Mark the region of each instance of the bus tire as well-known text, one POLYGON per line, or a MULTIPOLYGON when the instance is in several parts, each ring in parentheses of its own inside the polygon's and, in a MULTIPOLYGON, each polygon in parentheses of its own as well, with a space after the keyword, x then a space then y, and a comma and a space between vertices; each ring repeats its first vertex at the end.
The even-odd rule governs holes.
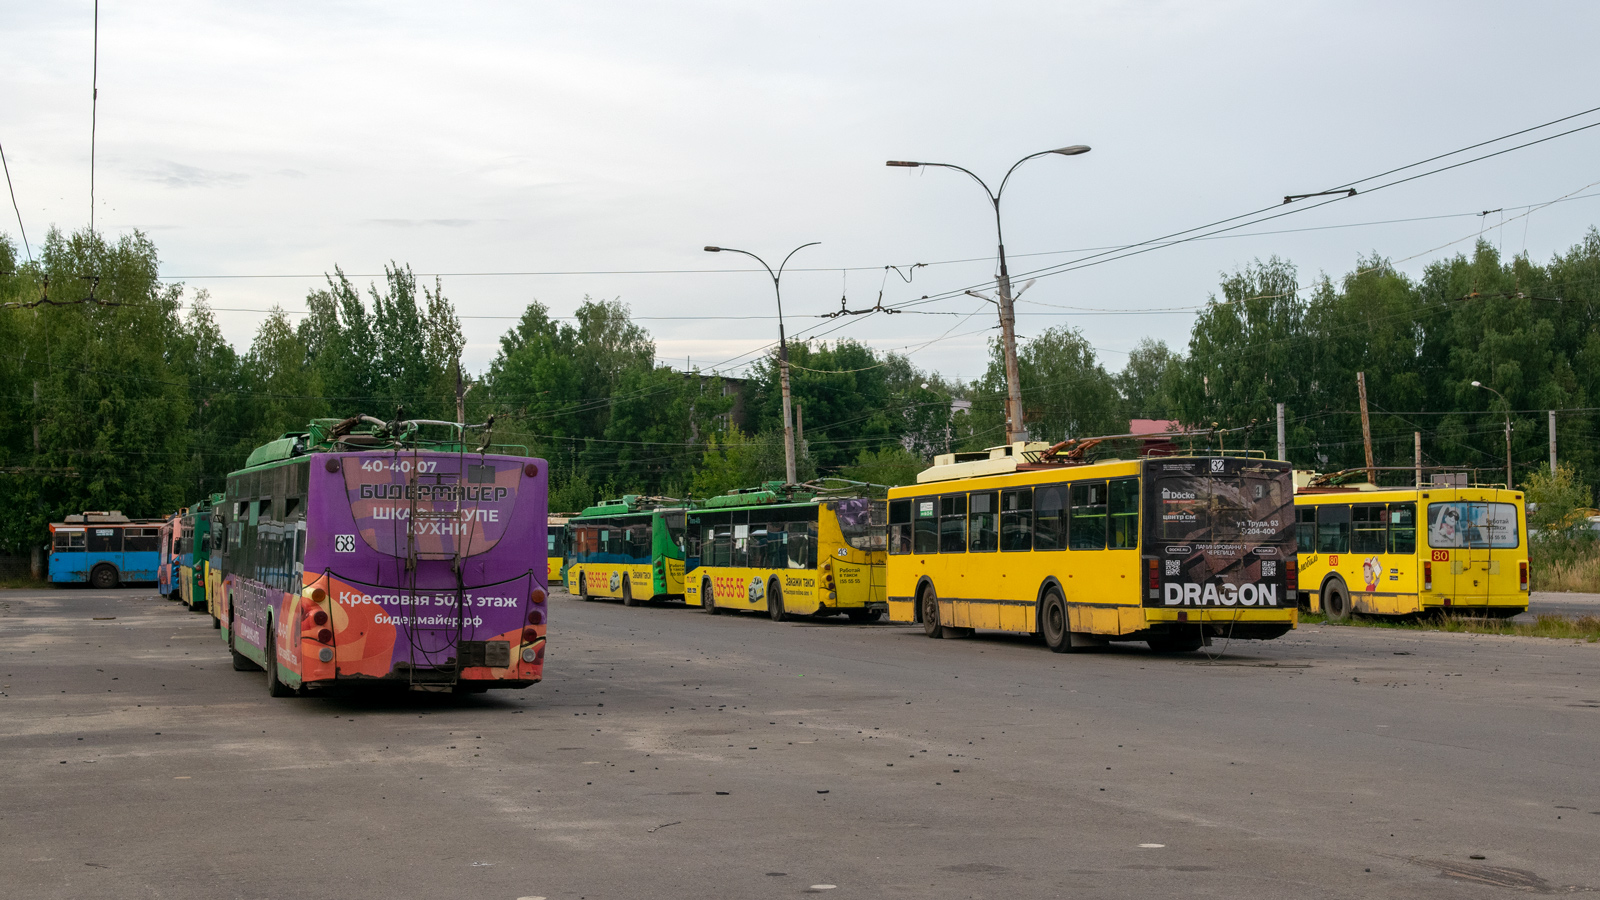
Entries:
POLYGON ((1061 653, 1071 652, 1072 648, 1070 625, 1070 617, 1063 597, 1057 589, 1051 588, 1046 594, 1040 608, 1039 617, 1040 632, 1046 645, 1052 652, 1061 653))
POLYGON ((1342 623, 1350 621, 1352 609, 1348 589, 1342 580, 1336 577, 1324 584, 1322 591, 1322 608, 1327 621, 1342 623))
POLYGON ((266 634, 266 647, 265 651, 266 663, 265 670, 269 697, 276 698, 288 697, 293 694, 293 690, 281 682, 278 677, 278 669, 274 623, 269 618, 266 634))
POLYGON ((627 607, 635 607, 639 605, 639 601, 635 598, 631 589, 631 582, 629 577, 624 575, 621 584, 621 594, 622 604, 627 607))
POLYGON ((119 585, 119 576, 115 567, 108 564, 103 564, 95 567, 91 572, 89 580, 92 587, 101 590, 113 589, 119 585))
POLYGON ((234 639, 234 633, 230 631, 227 640, 228 649, 231 657, 233 669, 237 671, 259 671, 261 667, 248 657, 241 653, 235 648, 234 639))
POLYGON ((925 636, 932 638, 954 639, 971 633, 971 629, 958 628, 954 626, 941 625, 937 593, 933 585, 927 584, 922 590, 918 604, 921 613, 925 636))
POLYGON ((217 616, 213 615, 211 617, 212 625, 213 630, 220 630, 221 626, 221 621, 217 616))
POLYGON ((591 601, 592 597, 588 592, 586 580, 586 573, 580 573, 578 579, 578 590, 579 598, 586 602, 591 601))
POLYGON ((767 590, 767 605, 769 615, 774 622, 784 622, 789 618, 784 607, 784 599, 779 581, 775 578, 769 582, 767 590))
POLYGON ((707 579, 703 581, 701 588, 701 600, 704 611, 713 616, 717 615, 721 612, 716 605, 711 581, 707 579))

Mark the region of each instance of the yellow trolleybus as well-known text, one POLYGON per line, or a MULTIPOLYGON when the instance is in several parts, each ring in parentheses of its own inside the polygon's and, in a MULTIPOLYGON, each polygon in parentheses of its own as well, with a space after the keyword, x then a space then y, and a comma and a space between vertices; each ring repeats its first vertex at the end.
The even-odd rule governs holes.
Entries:
POLYGON ((547 584, 564 584, 565 580, 564 573, 568 548, 566 525, 571 517, 566 516, 550 515, 547 519, 547 584))
POLYGON ((1309 609, 1340 622, 1355 614, 1398 616, 1447 612, 1506 618, 1527 610, 1529 602, 1529 562, 1524 495, 1499 485, 1469 485, 1463 472, 1435 475, 1436 482, 1422 487, 1378 487, 1368 482, 1340 485, 1339 480, 1365 471, 1327 474, 1297 473, 1296 512, 1300 585, 1309 609))
POLYGON ((597 597, 619 597, 626 606, 635 606, 644 601, 682 599, 685 592, 685 504, 675 499, 628 495, 589 507, 567 521, 570 559, 564 573, 568 592, 587 601, 597 597))
POLYGON ((738 491, 711 498, 688 516, 688 555, 685 589, 686 602, 714 614, 724 610, 764 611, 778 622, 794 616, 846 614, 853 622, 876 621, 885 613, 884 574, 885 502, 859 497, 829 498, 777 484, 768 484, 757 490, 738 491))
POLYGON ((1083 457, 1099 440, 1052 444, 1022 442, 978 452, 941 455, 913 484, 889 491, 888 588, 891 621, 920 623, 930 637, 959 637, 979 628, 1038 634, 1057 653, 1114 641, 1144 641, 1160 652, 1194 651, 1215 635, 1247 640, 1276 638, 1297 624, 1292 476, 1288 464, 1249 456, 1170 456, 1088 462, 1083 457))

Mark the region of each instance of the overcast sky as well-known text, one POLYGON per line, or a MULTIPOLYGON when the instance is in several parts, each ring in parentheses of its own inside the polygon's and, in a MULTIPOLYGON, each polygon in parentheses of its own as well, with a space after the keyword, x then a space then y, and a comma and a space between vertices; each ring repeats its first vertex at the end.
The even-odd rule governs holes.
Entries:
MULTIPOLYGON (((1091 144, 1090 154, 1029 161, 1010 182, 1003 209, 1013 274, 1076 257, 1068 251, 1132 243, 1270 205, 1286 194, 1318 191, 1600 104, 1600 4, 1582 3, 712 3, 104 3, 100 10, 97 225, 110 234, 142 228, 160 247, 163 273, 209 291, 228 338, 243 348, 273 303, 292 311, 334 265, 368 277, 395 259, 422 273, 589 272, 597 274, 444 275, 444 289, 465 319, 469 369, 487 367, 501 335, 533 298, 568 316, 586 295, 628 302, 671 365, 726 366, 776 338, 772 288, 764 273, 660 271, 746 268, 748 259, 702 252, 706 243, 745 248, 777 260, 806 241, 783 285, 791 337, 840 325, 817 318, 846 296, 854 309, 960 288, 994 277, 994 223, 981 189, 957 171, 886 169, 887 158, 956 162, 994 181, 1021 155, 1066 144, 1091 144), (928 262, 909 285, 883 266, 928 262)), ((1600 197, 1562 202, 1518 219, 1524 206, 1600 189, 1598 129, 1246 230, 1317 229, 1199 241, 1037 281, 1017 307, 1023 337, 1060 323, 1081 329, 1113 370, 1144 335, 1184 346, 1193 315, 1227 271, 1276 254, 1299 265, 1303 279, 1346 272, 1375 250, 1415 275, 1430 260, 1469 250, 1477 234, 1543 262, 1600 220, 1600 197)), ((0 4, 0 135, 29 239, 87 224, 93 4, 0 4)), ((992 306, 964 295, 907 315, 858 317, 833 334, 914 351, 914 362, 954 378, 981 375, 992 306)), ((0 231, 18 235, 8 203, 0 231)))

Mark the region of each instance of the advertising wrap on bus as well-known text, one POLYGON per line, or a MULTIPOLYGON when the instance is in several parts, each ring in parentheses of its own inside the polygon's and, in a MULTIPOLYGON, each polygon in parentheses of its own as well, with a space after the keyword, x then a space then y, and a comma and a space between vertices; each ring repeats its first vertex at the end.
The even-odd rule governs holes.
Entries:
POLYGON ((1145 607, 1294 608, 1297 603, 1290 573, 1295 558, 1293 493, 1288 464, 1248 458, 1207 458, 1151 462, 1147 468, 1147 509, 1154 511, 1147 523, 1150 575, 1145 607))

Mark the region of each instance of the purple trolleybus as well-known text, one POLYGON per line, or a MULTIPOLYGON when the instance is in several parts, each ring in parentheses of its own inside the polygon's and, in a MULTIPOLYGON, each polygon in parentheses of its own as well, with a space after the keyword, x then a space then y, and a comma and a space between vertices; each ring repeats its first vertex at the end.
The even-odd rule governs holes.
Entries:
POLYGON ((361 415, 347 420, 315 420, 305 434, 288 434, 253 451, 245 468, 229 474, 222 512, 220 624, 238 670, 265 669, 271 696, 343 684, 393 684, 417 690, 466 692, 525 687, 541 680, 546 638, 547 595, 545 554, 548 495, 545 462, 489 445, 485 426, 482 444, 467 446, 469 427, 424 420, 387 422, 361 415))

